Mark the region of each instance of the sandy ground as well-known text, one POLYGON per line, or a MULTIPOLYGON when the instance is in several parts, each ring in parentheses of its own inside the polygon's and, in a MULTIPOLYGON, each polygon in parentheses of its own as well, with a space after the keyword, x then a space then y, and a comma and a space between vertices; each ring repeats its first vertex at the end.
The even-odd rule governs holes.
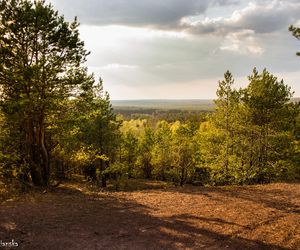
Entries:
POLYGON ((276 184, 239 187, 164 187, 155 182, 145 182, 144 187, 139 190, 127 192, 99 192, 82 183, 68 183, 61 184, 58 188, 45 191, 39 190, 22 196, 17 199, 5 201, 0 204, 0 242, 9 242, 13 240, 19 244, 18 249, 154 249, 300 249, 300 184, 276 184))

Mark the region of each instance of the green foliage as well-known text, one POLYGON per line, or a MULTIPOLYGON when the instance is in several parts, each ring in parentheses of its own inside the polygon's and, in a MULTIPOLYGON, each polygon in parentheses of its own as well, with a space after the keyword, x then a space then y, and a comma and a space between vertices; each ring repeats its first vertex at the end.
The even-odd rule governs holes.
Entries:
POLYGON ((1 2, 0 14, 0 56, 1 60, 0 71, 1 108, 5 121, 5 138, 1 137, 1 155, 5 155, 5 165, 10 165, 12 169, 21 168, 24 176, 27 180, 31 179, 35 185, 48 185, 52 170, 63 172, 84 165, 99 164, 102 172, 108 163, 113 161, 115 148, 118 143, 119 131, 119 124, 112 110, 108 94, 102 91, 102 79, 96 85, 93 75, 88 75, 86 67, 80 66, 86 61, 86 57, 89 53, 84 49, 84 43, 79 39, 78 24, 76 19, 70 23, 66 22, 63 16, 59 16, 52 6, 44 1, 12 0, 1 2), (104 155, 109 158, 109 161, 97 158, 96 155, 104 155), (8 149, 4 149, 6 145, 10 145, 8 149))
POLYGON ((124 135, 123 140, 123 145, 124 149, 122 157, 127 166, 129 179, 130 177, 131 179, 134 175, 134 172, 136 164, 138 148, 138 140, 134 133, 130 131, 129 131, 124 135))
POLYGON ((154 170, 153 171, 155 176, 162 180, 167 180, 167 173, 171 167, 173 159, 172 152, 173 137, 171 127, 166 121, 160 121, 157 126, 158 127, 155 136, 155 145, 153 149, 153 157, 152 162, 154 166, 154 170))
POLYGON ((140 177, 140 168, 146 165, 151 169, 152 178, 173 182, 176 185, 183 185, 187 183, 198 185, 253 184, 281 180, 289 180, 299 177, 299 104, 291 102, 292 93, 289 87, 266 70, 260 73, 254 69, 246 88, 237 90, 233 88, 234 82, 232 74, 228 71, 224 74, 224 80, 220 81, 217 93, 218 98, 215 102, 216 106, 216 112, 208 116, 199 124, 190 121, 182 122, 169 122, 162 120, 155 124, 142 120, 132 120, 125 122, 121 131, 124 139, 122 153, 132 161, 125 160, 121 161, 126 164, 130 162, 132 177, 140 177))
POLYGON ((153 166, 152 161, 153 154, 152 153, 154 147, 155 141, 155 135, 153 129, 150 127, 146 127, 144 132, 140 139, 139 143, 138 152, 137 165, 141 168, 143 175, 143 177, 148 179, 152 177, 153 166))
POLYGON ((173 166, 172 170, 173 174, 172 177, 176 180, 181 187, 190 179, 192 170, 195 168, 195 164, 194 151, 195 151, 193 141, 193 132, 191 128, 188 124, 184 124, 179 126, 174 132, 174 143, 172 148, 173 154, 173 166))
POLYGON ((245 89, 237 91, 230 88, 233 82, 230 72, 226 72, 224 81, 220 82, 218 93, 219 98, 216 102, 217 108, 212 120, 212 124, 211 131, 207 130, 200 136, 204 144, 202 151, 203 158, 206 159, 203 164, 208 164, 211 168, 212 180, 217 184, 222 184, 231 183, 242 184, 262 182, 267 182, 280 179, 288 179, 297 175, 294 172, 297 165, 294 159, 298 157, 297 151, 293 144, 296 140, 294 132, 297 114, 299 109, 296 105, 290 102, 292 95, 289 87, 285 85, 283 81, 278 81, 277 78, 265 70, 260 75, 255 68, 252 75, 249 78, 250 83, 245 89))
POLYGON ((29 173, 32 180, 36 185, 47 185, 50 177, 50 160, 49 155, 50 149, 48 145, 49 137, 49 128, 54 123, 59 110, 63 109, 62 101, 72 95, 81 83, 80 75, 85 71, 79 65, 84 62, 88 53, 84 48, 83 42, 79 40, 78 25, 76 18, 73 23, 68 23, 55 11, 51 5, 47 5, 44 1, 31 1, 13 0, 1 2, 0 45, 0 56, 1 60, 0 73, 1 104, 2 110, 7 120, 9 137, 22 162, 16 164, 29 165, 29 173))
POLYGON ((128 179, 128 169, 126 165, 122 163, 118 162, 111 164, 108 168, 107 167, 103 173, 104 174, 109 175, 109 176, 115 183, 115 190, 118 191, 120 190, 122 183, 128 179))
MULTIPOLYGON (((77 19, 69 23, 44 1, 11 0, 0 1, 0 176, 10 179, 16 178, 24 182, 31 181, 36 185, 48 185, 51 177, 65 178, 70 173, 80 173, 106 187, 107 178, 113 180, 118 191, 122 181, 128 178, 152 178, 172 182, 176 185, 183 185, 187 183, 198 185, 248 184, 300 178, 300 126, 299 103, 291 102, 292 93, 290 88, 266 70, 259 73, 255 68, 248 79, 249 83, 247 87, 238 90, 234 88, 234 78, 229 71, 225 72, 223 80, 219 82, 215 103, 215 112, 202 114, 173 111, 167 114, 163 111, 157 112, 152 108, 142 119, 133 119, 125 121, 117 117, 111 105, 108 93, 104 91, 102 79, 96 82, 93 75, 88 74, 86 67, 82 66, 88 54, 79 36, 77 19)), ((290 30, 296 38, 300 39, 300 29, 292 26, 290 30)), ((214 107, 206 102, 211 111, 214 107)))
MULTIPOLYGON (((292 35, 299 40, 300 40, 300 28, 296 27, 292 25, 289 27, 289 31, 292 32, 292 35)), ((295 53, 298 55, 296 56, 300 56, 300 52, 295 53)))

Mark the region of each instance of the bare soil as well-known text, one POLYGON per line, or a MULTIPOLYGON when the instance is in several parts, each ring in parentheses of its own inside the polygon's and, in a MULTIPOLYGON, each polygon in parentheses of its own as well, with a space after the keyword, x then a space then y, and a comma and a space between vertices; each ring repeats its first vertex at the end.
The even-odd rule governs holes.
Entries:
POLYGON ((300 184, 274 184, 239 187, 171 187, 159 182, 143 181, 142 185, 137 186, 137 190, 126 192, 100 191, 84 183, 67 182, 54 189, 40 190, 28 193, 17 198, 0 203, 0 241, 9 243, 12 239, 19 244, 18 249, 122 249, 290 249, 300 249, 300 184))

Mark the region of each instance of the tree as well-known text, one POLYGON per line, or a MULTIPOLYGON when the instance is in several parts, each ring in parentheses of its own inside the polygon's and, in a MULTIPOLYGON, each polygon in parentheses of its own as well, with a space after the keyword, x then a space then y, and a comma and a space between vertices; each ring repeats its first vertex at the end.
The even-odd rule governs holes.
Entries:
POLYGON ((194 135, 191 127, 186 124, 181 124, 174 132, 174 143, 172 146, 172 151, 174 152, 173 157, 174 157, 172 167, 172 174, 173 180, 177 185, 177 181, 181 187, 187 182, 191 174, 191 170, 195 168, 195 150, 192 139, 194 135))
MULTIPOLYGON (((289 31, 292 32, 292 35, 299 40, 300 40, 300 28, 296 27, 292 25, 289 27, 289 31)), ((297 52, 296 55, 299 56, 300 56, 300 52, 297 52)))
POLYGON ((167 172, 171 169, 173 160, 173 151, 172 153, 173 138, 172 131, 169 124, 166 121, 162 120, 164 121, 159 121, 157 125, 157 130, 155 134, 155 146, 153 149, 153 154, 152 163, 154 166, 154 172, 156 176, 160 179, 164 181, 167 180, 167 172))
MULTIPOLYGON (((287 132, 287 137, 290 133, 296 117, 297 113, 295 110, 294 104, 289 101, 293 94, 288 86, 284 84, 283 80, 279 81, 275 76, 269 73, 265 68, 260 75, 255 68, 252 75, 248 77, 250 82, 244 93, 243 100, 246 110, 248 118, 248 125, 255 135, 255 156, 253 159, 253 165, 256 166, 258 173, 257 177, 259 182, 265 181, 267 176, 275 172, 270 170, 279 163, 278 161, 288 157, 283 157, 284 153, 283 148, 279 147, 279 141, 283 139, 282 135, 287 132), (282 138, 280 140, 276 139, 278 136, 282 138)), ((292 138, 286 139, 291 142, 292 138)))
POLYGON ((138 143, 138 139, 131 130, 127 132, 126 133, 123 138, 123 148, 124 146, 123 161, 127 166, 128 179, 129 178, 133 178, 134 176, 134 170, 136 165, 137 155, 138 143))
POLYGON ((145 119, 141 120, 142 119, 137 119, 135 120, 124 121, 121 126, 120 128, 121 134, 122 132, 121 142, 119 150, 119 159, 120 163, 126 164, 128 177, 131 178, 135 177, 137 173, 136 170, 137 163, 138 159, 138 154, 140 149, 139 146, 139 138, 141 139, 145 133, 146 121, 145 119))
POLYGON ((78 26, 76 19, 71 23, 67 23, 53 8, 51 4, 47 5, 44 1, 14 0, 0 2, 0 56, 1 60, 0 71, 1 106, 9 128, 10 139, 14 143, 14 147, 21 159, 18 165, 28 165, 30 176, 35 185, 48 185, 50 174, 49 140, 48 133, 53 119, 62 108, 61 101, 75 94, 85 76, 85 70, 80 66, 86 59, 88 53, 84 48, 84 43, 79 39, 78 26))
POLYGON ((217 91, 217 99, 215 100, 216 108, 216 112, 210 117, 209 122, 201 125, 200 128, 203 132, 196 135, 203 140, 200 144, 200 148, 205 156, 201 161, 205 165, 201 168, 207 169, 206 163, 210 166, 212 175, 214 176, 214 182, 220 184, 232 183, 235 179, 238 171, 237 153, 240 145, 240 123, 242 119, 241 104, 240 100, 241 96, 241 90, 237 90, 233 88, 234 80, 232 74, 227 70, 224 75, 224 80, 220 81, 217 91))
POLYGON ((229 158, 229 151, 232 146, 233 129, 234 117, 234 107, 236 103, 235 100, 235 92, 232 88, 234 81, 232 74, 228 70, 224 75, 224 80, 219 81, 219 86, 217 90, 217 94, 218 98, 215 102, 216 106, 216 115, 214 121, 216 124, 216 126, 223 130, 225 134, 224 142, 225 150, 225 155, 221 155, 224 160, 224 164, 222 164, 225 169, 225 180, 228 176, 229 158))
POLYGON ((116 160, 116 153, 120 139, 120 134, 119 129, 121 122, 117 120, 116 114, 113 111, 108 93, 103 90, 103 83, 100 77, 98 84, 95 84, 93 76, 91 76, 89 81, 85 81, 81 94, 75 101, 75 109, 74 113, 77 117, 75 124, 77 131, 77 137, 79 148, 85 148, 87 153, 89 150, 89 160, 88 162, 89 174, 92 179, 96 179, 96 170, 101 177, 102 186, 105 187, 106 185, 107 174, 105 170, 110 167, 108 166, 116 160))
POLYGON ((155 137, 154 132, 152 128, 147 126, 145 129, 144 133, 141 137, 139 143, 139 148, 138 153, 139 151, 138 161, 141 166, 141 168, 143 172, 144 177, 148 179, 151 178, 153 168, 152 163, 153 149, 155 145, 155 137))
POLYGON ((199 159, 200 168, 209 169, 211 182, 215 184, 242 184, 262 182, 267 182, 276 179, 285 179, 295 176, 295 171, 297 171, 297 160, 299 157, 299 150, 296 136, 297 134, 297 116, 299 113, 299 106, 290 101, 292 93, 289 87, 266 70, 261 73, 254 69, 252 74, 249 78, 249 85, 244 89, 237 90, 232 89, 233 79, 230 73, 226 71, 224 81, 219 82, 219 88, 217 92, 218 98, 216 101, 216 111, 207 122, 201 124, 199 131, 196 136, 199 143, 199 159))

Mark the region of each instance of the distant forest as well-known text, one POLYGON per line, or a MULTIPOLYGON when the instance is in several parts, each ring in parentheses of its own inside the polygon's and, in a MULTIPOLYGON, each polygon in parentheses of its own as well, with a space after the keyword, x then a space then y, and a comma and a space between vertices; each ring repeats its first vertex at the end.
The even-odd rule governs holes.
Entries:
MULTIPOLYGON (((0 168, 1 182, 12 184, 46 186, 52 184, 54 180, 67 178, 74 174, 79 174, 106 187, 108 183, 113 183, 117 190, 124 179, 145 178, 168 181, 181 186, 187 183, 198 185, 217 185, 267 183, 272 181, 293 180, 300 178, 300 105, 298 101, 291 101, 293 93, 289 86, 265 69, 261 73, 255 69, 250 73, 246 87, 237 90, 234 86, 234 78, 228 70, 216 89, 217 97, 213 104, 207 104, 205 110, 179 108, 175 111, 169 108, 149 107, 129 109, 118 107, 114 110, 111 104, 109 94, 103 91, 102 79, 96 81, 93 75, 88 74, 87 69, 84 65, 89 54, 79 36, 77 19, 69 23, 49 5, 42 1, 1 1, 0 12, 0 152, 0 168)), ((291 25, 290 30, 296 38, 300 39, 300 29, 291 25)))
MULTIPOLYGON (((141 118, 142 119, 146 118, 148 119, 165 120, 170 122, 178 120, 181 121, 186 121, 191 119, 200 121, 206 113, 210 113, 216 111, 216 105, 214 99, 183 99, 185 100, 177 99, 178 100, 170 99, 150 99, 146 100, 110 100, 115 113, 121 116, 126 120, 141 118)), ((291 98, 291 102, 296 103, 300 101, 300 98, 291 98)))

